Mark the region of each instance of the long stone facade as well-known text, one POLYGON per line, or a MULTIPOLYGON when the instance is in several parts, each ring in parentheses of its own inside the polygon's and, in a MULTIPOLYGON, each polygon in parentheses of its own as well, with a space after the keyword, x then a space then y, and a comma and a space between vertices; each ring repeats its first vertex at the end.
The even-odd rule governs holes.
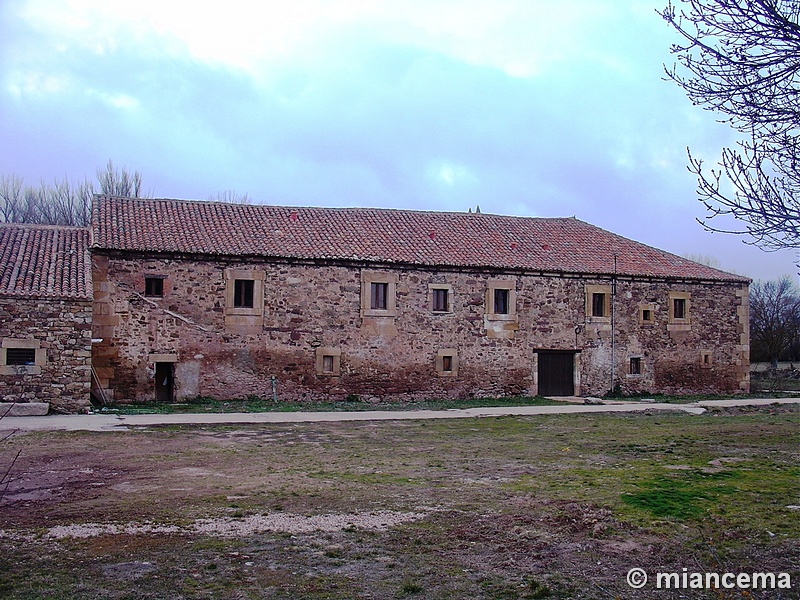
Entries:
POLYGON ((178 400, 198 396, 232 399, 251 395, 288 401, 456 398, 520 395, 603 395, 615 388, 624 393, 728 393, 749 391, 747 281, 737 277, 730 281, 557 273, 479 268, 445 268, 340 260, 300 260, 163 254, 93 249, 94 320, 94 365, 104 395, 118 401, 178 400))

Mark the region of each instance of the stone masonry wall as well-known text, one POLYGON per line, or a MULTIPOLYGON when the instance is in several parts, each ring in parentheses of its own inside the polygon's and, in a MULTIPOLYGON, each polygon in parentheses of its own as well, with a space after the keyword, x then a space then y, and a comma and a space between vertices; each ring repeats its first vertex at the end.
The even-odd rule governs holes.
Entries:
POLYGON ((382 269, 371 266, 294 264, 94 254, 93 265, 95 295, 94 337, 104 339, 94 347, 94 365, 107 396, 120 401, 154 400, 156 362, 173 363, 175 399, 204 395, 228 400, 253 394, 270 399, 274 378, 278 399, 296 401, 339 400, 356 396, 363 400, 483 397, 538 393, 537 351, 557 350, 575 352, 577 394, 598 396, 612 389, 612 353, 615 365, 614 382, 624 392, 733 392, 748 389, 749 368, 746 350, 746 285, 618 281, 613 303, 614 331, 612 352, 611 319, 587 318, 587 286, 611 286, 608 279, 414 269, 382 269), (263 310, 251 315, 229 310, 231 293, 225 272, 232 278, 253 274, 263 287, 263 310), (373 315, 362 306, 362 289, 372 277, 384 278, 394 288, 396 305, 391 316, 373 315), (515 314, 498 317, 486 314, 493 286, 513 290, 515 314), (689 297, 688 322, 671 323, 669 306, 673 292, 689 297), (430 286, 449 286, 451 311, 438 314, 432 311, 430 286), (164 276, 164 297, 144 297, 145 276, 164 276), (335 373, 320 373, 321 353, 335 354, 335 373), (442 373, 439 354, 454 354, 453 372, 442 373), (630 374, 631 358, 639 358, 640 374, 630 374), (641 323, 642 306, 647 306, 652 322, 641 323))
POLYGON ((0 365, 0 396, 3 402, 49 402, 52 410, 64 412, 84 412, 89 406, 91 367, 92 304, 88 301, 63 300, 47 298, 0 297, 0 336, 4 348, 13 347, 25 347, 34 349, 37 354, 36 366, 12 366, 0 365))

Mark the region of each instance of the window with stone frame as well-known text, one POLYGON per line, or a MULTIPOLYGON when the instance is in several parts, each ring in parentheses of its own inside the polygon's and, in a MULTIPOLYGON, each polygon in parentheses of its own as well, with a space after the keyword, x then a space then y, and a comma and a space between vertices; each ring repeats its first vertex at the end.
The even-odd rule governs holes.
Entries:
POLYGON ((164 293, 164 276, 155 276, 147 275, 144 280, 145 284, 145 288, 144 295, 147 297, 163 297, 164 293))
POLYGON ((263 316, 263 309, 264 280, 265 276, 264 271, 253 269, 226 269, 225 273, 226 287, 226 314, 232 315, 255 316, 263 316))
POLYGON ((687 292, 670 292, 669 297, 669 322, 676 324, 690 324, 690 304, 691 294, 687 292))
POLYGON ((517 321, 516 298, 516 280, 492 279, 487 282, 485 317, 488 320, 517 321))
POLYGON ((264 321, 264 291, 265 271, 256 269, 225 269, 225 326, 227 331, 246 333, 257 333, 262 330, 264 321))
POLYGON ((435 365, 435 369, 439 377, 456 377, 458 373, 458 368, 459 364, 457 350, 450 348, 437 350, 435 365))
POLYGON ((398 278, 396 273, 384 271, 366 271, 361 272, 361 317, 396 317, 396 289, 398 278))
POLYGON ((41 373, 41 368, 46 364, 47 354, 46 348, 42 348, 40 340, 27 339, 3 338, 0 347, 0 374, 7 375, 31 374, 35 375, 41 373))
POLYGON ((605 322, 610 321, 611 309, 611 285, 585 285, 586 300, 585 304, 586 318, 588 322, 605 322))
POLYGON ((341 375, 341 349, 334 347, 318 347, 315 352, 315 368, 317 376, 326 376, 337 377, 341 375))
POLYGON ((653 304, 640 304, 639 307, 639 323, 643 325, 652 325, 654 321, 655 308, 653 304))
POLYGON ((448 313, 452 311, 452 285, 440 283, 431 283, 429 286, 429 300, 430 310, 435 313, 448 313))

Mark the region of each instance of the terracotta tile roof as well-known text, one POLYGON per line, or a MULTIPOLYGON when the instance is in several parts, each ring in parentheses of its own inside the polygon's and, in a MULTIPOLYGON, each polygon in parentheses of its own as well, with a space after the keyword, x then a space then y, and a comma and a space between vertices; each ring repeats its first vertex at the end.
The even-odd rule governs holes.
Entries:
POLYGON ((1 224, 0 229, 0 296, 71 298, 86 300, 92 300, 91 262, 89 255, 89 230, 85 228, 33 225, 1 224))
POLYGON ((748 282, 745 278, 723 272, 622 237, 573 218, 535 218, 477 214, 358 208, 306 208, 175 200, 97 197, 92 210, 93 247, 114 250, 215 255, 347 260, 433 266, 470 267, 583 274, 612 274, 616 254, 619 275, 748 282))

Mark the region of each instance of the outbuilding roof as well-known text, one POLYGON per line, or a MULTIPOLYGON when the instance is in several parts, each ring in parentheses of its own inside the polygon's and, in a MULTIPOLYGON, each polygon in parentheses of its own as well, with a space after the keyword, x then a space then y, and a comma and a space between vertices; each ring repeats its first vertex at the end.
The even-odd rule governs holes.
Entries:
POLYGON ((57 226, 2 224, 0 228, 0 296, 68 298, 86 300, 92 300, 91 262, 89 255, 89 230, 84 228, 57 226))
POLYGON ((427 266, 485 268, 513 271, 601 275, 614 273, 624 276, 746 282, 746 278, 720 271, 620 236, 574 218, 536 218, 485 214, 358 208, 318 208, 236 204, 164 199, 135 199, 102 196, 95 199, 92 216, 93 248, 125 251, 318 260, 338 260, 427 266))

